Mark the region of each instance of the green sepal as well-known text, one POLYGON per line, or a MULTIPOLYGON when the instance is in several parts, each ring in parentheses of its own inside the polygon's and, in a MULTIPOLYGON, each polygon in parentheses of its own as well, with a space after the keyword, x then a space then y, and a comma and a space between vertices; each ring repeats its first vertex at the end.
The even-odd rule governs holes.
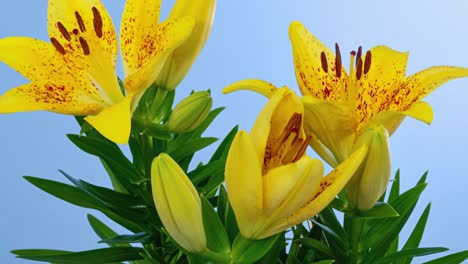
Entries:
POLYGON ((260 259, 268 253, 272 249, 275 244, 276 240, 279 238, 280 234, 275 235, 271 237, 260 240, 252 240, 244 238, 240 233, 233 242, 231 255, 234 263, 254 263, 260 259))
POLYGON ((468 250, 464 250, 466 251, 463 251, 455 253, 439 258, 423 263, 425 264, 458 264, 462 263, 468 259, 468 250))
POLYGON ((207 247, 212 251, 218 253, 228 254, 230 251, 231 245, 227 234, 222 222, 211 204, 204 196, 201 196, 202 211, 203 221, 204 228, 207 241, 207 247))
POLYGON ((396 252, 382 258, 380 258, 372 262, 374 264, 383 264, 402 263, 403 260, 409 257, 410 258, 421 256, 425 256, 427 255, 434 254, 446 251, 448 250, 447 248, 439 247, 433 247, 431 248, 421 248, 407 249, 396 252))
POLYGON ((132 247, 114 247, 112 248, 106 248, 77 252, 72 252, 52 250, 42 249, 32 249, 14 250, 10 252, 14 254, 19 258, 38 261, 66 264, 80 264, 84 263, 91 264, 95 264, 110 263, 124 261, 129 261, 142 259, 143 249, 132 247))
POLYGON ((399 215, 397 211, 389 204, 382 202, 377 202, 372 208, 366 211, 358 211, 356 215, 356 217, 367 219, 387 218, 398 217, 399 215))

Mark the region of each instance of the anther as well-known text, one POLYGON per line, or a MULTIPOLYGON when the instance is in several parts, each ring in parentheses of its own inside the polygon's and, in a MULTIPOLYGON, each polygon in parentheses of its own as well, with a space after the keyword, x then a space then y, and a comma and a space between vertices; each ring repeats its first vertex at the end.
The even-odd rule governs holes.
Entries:
POLYGON ((356 56, 356 67, 357 65, 357 64, 362 55, 362 46, 359 46, 358 49, 356 56))
POLYGON ((327 72, 328 74, 328 66, 327 59, 325 53, 326 52, 321 52, 321 60, 322 68, 326 74, 327 72))
POLYGON ((89 46, 86 40, 81 37, 80 36, 79 40, 83 50, 84 54, 85 55, 89 55, 90 53, 90 51, 89 46))
POLYGON ((50 39, 52 44, 56 49, 58 51, 63 55, 67 54, 66 53, 65 49, 64 48, 59 42, 57 39, 53 38, 50 39))
POLYGON ((275 143, 272 147, 272 153, 274 153, 278 152, 281 147, 293 133, 297 135, 299 133, 299 129, 302 121, 302 115, 298 113, 294 113, 289 120, 282 132, 280 136, 276 139, 275 138, 275 143))
POLYGON ((103 30, 102 32, 103 24, 102 17, 99 11, 96 7, 93 7, 92 9, 94 17, 93 21, 94 29, 96 33, 97 37, 101 38, 103 35, 103 30))
POLYGON ((293 159, 292 162, 295 162, 301 158, 304 154, 312 138, 310 135, 302 142, 302 144, 300 148, 297 152, 297 153, 293 159))
POLYGON ((71 39, 71 37, 68 31, 65 27, 61 22, 58 22, 57 25, 58 28, 64 38, 68 41, 72 40, 71 39))
POLYGON ((335 57, 335 61, 336 75, 339 79, 341 76, 341 68, 342 64, 341 55, 339 47, 337 43, 335 43, 335 52, 336 56, 335 57))
POLYGON ((76 11, 75 12, 75 16, 78 24, 81 31, 81 32, 85 32, 86 30, 86 28, 83 20, 80 14, 76 11))
POLYGON ((365 58, 364 65, 364 74, 367 74, 368 73, 370 69, 372 56, 370 51, 367 51, 365 58))
POLYGON ((363 65, 361 64, 363 64, 362 59, 360 56, 357 61, 356 70, 356 76, 357 80, 361 80, 360 79, 362 75, 362 69, 363 65))

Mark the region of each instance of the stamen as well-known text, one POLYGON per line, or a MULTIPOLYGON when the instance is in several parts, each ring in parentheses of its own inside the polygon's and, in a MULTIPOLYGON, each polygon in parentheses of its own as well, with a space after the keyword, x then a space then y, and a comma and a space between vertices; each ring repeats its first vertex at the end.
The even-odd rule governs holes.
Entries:
POLYGON ((357 65, 357 64, 362 55, 362 46, 359 46, 358 49, 358 51, 356 55, 356 67, 357 65))
POLYGON ((371 60, 372 56, 370 51, 367 51, 365 58, 364 67, 364 74, 367 74, 369 72, 371 64, 371 60))
POLYGON ((64 48, 56 38, 52 38, 50 39, 52 44, 56 49, 58 51, 63 55, 67 54, 66 53, 65 49, 64 48))
POLYGON ((86 40, 81 37, 80 36, 79 40, 83 50, 84 54, 85 55, 89 55, 90 53, 90 51, 89 46, 86 40))
POLYGON ((99 11, 96 7, 93 7, 92 9, 94 17, 93 23, 95 32, 96 32, 97 37, 101 38, 103 35, 103 30, 102 32, 103 26, 103 24, 102 17, 99 11))
POLYGON ((58 22, 57 25, 58 28, 64 38, 68 41, 72 40, 71 39, 71 37, 68 31, 65 27, 61 22, 58 22))
POLYGON ((328 74, 328 68, 327 59, 325 53, 326 52, 321 52, 321 60, 322 68, 326 74, 327 72, 328 74))
POLYGON ((363 64, 362 59, 360 56, 357 61, 356 72, 356 76, 357 80, 361 80, 360 79, 362 75, 362 68, 363 64))
POLYGON ((76 11, 75 12, 75 16, 78 24, 81 31, 81 32, 85 32, 86 30, 86 28, 83 20, 80 14, 76 11))
POLYGON ((342 64, 341 55, 339 47, 337 43, 335 43, 335 52, 336 56, 335 57, 335 61, 336 75, 339 79, 341 76, 341 68, 342 64))
POLYGON ((312 138, 310 135, 302 142, 302 144, 293 160, 291 161, 294 162, 295 162, 301 158, 304 154, 312 138))
POLYGON ((301 114, 297 113, 294 113, 289 120, 287 124, 283 130, 280 136, 276 139, 274 139, 275 143, 272 147, 272 153, 275 154, 281 147, 288 138, 289 138, 290 134, 294 133, 297 135, 301 124, 302 118, 301 114))

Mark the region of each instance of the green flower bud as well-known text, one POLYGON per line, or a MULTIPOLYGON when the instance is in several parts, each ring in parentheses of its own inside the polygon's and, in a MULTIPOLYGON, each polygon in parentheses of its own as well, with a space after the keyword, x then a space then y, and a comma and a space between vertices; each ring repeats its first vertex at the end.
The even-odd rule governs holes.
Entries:
POLYGON ((181 101, 177 104, 169 118, 167 126, 171 131, 179 133, 188 132, 193 130, 199 126, 205 119, 209 113, 211 109, 212 103, 212 99, 209 93, 205 91, 200 91, 192 94, 181 101))
POLYGON ((371 209, 385 191, 389 182, 391 171, 391 163, 389 146, 388 141, 389 138, 387 130, 381 125, 375 127, 371 127, 364 131, 359 137, 353 149, 357 149, 363 145, 368 145, 368 151, 367 155, 362 163, 360 168, 354 175, 348 183, 346 187, 346 193, 351 204, 361 210, 366 210, 371 209))

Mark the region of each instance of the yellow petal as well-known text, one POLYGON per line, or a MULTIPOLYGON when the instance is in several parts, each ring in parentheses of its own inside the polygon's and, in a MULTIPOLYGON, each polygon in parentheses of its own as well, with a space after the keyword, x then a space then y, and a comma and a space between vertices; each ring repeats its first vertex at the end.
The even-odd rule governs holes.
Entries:
MULTIPOLYGON (((408 57, 408 52, 400 52, 385 46, 376 46, 362 56, 361 76, 354 87, 358 89, 357 93, 360 95, 356 97, 356 110, 358 114, 360 124, 364 123, 370 118, 386 107, 390 102, 392 95, 399 86, 404 80, 406 72, 406 68, 408 57)), ((350 91, 352 95, 357 91, 350 91)))
POLYGON ((389 135, 383 126, 378 126, 369 128, 360 136, 355 145, 358 148, 364 145, 368 146, 368 151, 365 159, 360 168, 348 183, 346 187, 346 192, 351 203, 352 204, 361 210, 367 210, 373 207, 374 205, 386 190, 390 178, 391 168, 390 151, 388 141, 389 135))
POLYGON ((161 155, 155 158, 152 164, 151 176, 152 190, 155 205, 161 220, 171 236, 176 242, 189 252, 200 252, 206 249, 206 238, 203 224, 201 203, 197 191, 184 172, 172 158, 163 152, 161 155))
POLYGON ((104 109, 98 114, 94 116, 88 116, 84 119, 89 123, 104 136, 110 140, 117 143, 122 144, 127 144, 129 139, 131 128, 131 103, 132 99, 130 95, 122 101, 109 107, 104 109))
POLYGON ((448 81, 459 78, 468 77, 468 68, 448 66, 437 66, 426 69, 408 77, 406 81, 401 86, 393 98, 391 107, 389 107, 389 110, 404 111, 408 110, 414 102, 418 102, 431 93, 437 88, 448 81))
POLYGON ((73 61, 68 61, 50 44, 43 41, 25 37, 11 37, 0 39, 0 60, 8 65, 33 82, 11 90, 0 97, 0 112, 7 113, 21 111, 46 110, 65 114, 82 115, 95 114, 108 105, 108 101, 96 88, 86 74, 82 66, 73 61))
POLYGON ((263 95, 268 98, 271 98, 275 93, 278 89, 277 87, 270 83, 265 81, 253 79, 246 79, 248 80, 244 80, 236 82, 224 88, 223 91, 224 94, 230 93, 235 91, 244 90, 250 90, 258 93, 263 95))
POLYGON ((296 77, 300 89, 303 95, 310 95, 318 99, 337 100, 341 99, 345 93, 347 82, 347 77, 344 68, 340 66, 341 78, 337 78, 335 63, 335 55, 318 39, 313 35, 299 22, 292 22, 289 28, 289 35, 292 45, 295 69, 296 77), (326 62, 327 67, 323 67, 322 62, 326 62), (321 58, 324 56, 324 60, 321 58))
POLYGON ((56 0, 50 0, 48 10, 48 27, 49 35, 53 44, 66 61, 71 61, 83 68, 86 72, 87 76, 101 92, 113 103, 121 101, 123 97, 118 84, 115 70, 118 49, 116 35, 112 21, 107 11, 99 0, 66 1, 56 0))
POLYGON ((254 146, 248 134, 244 131, 240 131, 235 137, 231 145, 226 162, 225 175, 226 186, 229 200, 234 211, 242 235, 247 238, 254 234, 257 222, 262 217, 263 204, 263 200, 261 164, 258 159, 254 146))
POLYGON ((319 140, 315 134, 309 131, 307 136, 310 136, 311 140, 309 144, 318 155, 332 167, 336 167, 338 164, 332 152, 319 140))
POLYGON ((375 126, 380 124, 384 126, 390 136, 394 133, 401 123, 406 116, 414 118, 427 124, 431 124, 433 119, 434 115, 432 108, 427 102, 416 102, 407 110, 402 112, 396 111, 392 111, 388 110, 379 113, 369 121, 367 127, 375 126))
MULTIPOLYGON (((259 114, 254 124, 250 133, 250 137, 252 138, 252 142, 255 142, 255 148, 257 152, 260 164, 264 163, 263 162, 267 142, 269 137, 274 138, 278 138, 294 113, 298 113, 302 115, 304 111, 300 99, 293 91, 286 87, 283 87, 276 92, 270 99, 259 114)), ((299 132, 303 134, 303 131, 299 132)))
POLYGON ((166 62, 165 68, 169 68, 167 70, 163 70, 167 76, 161 76, 164 80, 163 88, 164 87, 170 90, 175 89, 189 71, 193 63, 203 48, 207 40, 211 30, 215 14, 216 0, 177 0, 169 16, 170 19, 178 19, 189 15, 195 19, 195 26, 190 36, 185 43, 176 49, 166 62))
POLYGON ((146 89, 156 80, 169 55, 178 47, 187 40, 191 33, 195 23, 193 17, 186 17, 178 19, 169 19, 162 24, 158 24, 160 4, 160 0, 128 0, 126 3, 121 24, 121 46, 125 77, 125 86, 127 90, 133 92, 146 89))
POLYGON ((304 96, 302 99, 304 106, 304 117, 305 121, 304 125, 307 134, 313 133, 321 143, 329 149, 333 154, 336 161, 341 162, 351 151, 352 146, 357 125, 354 113, 346 104, 342 104, 335 102, 318 100, 310 96, 304 96))
POLYGON ((320 183, 320 187, 317 192, 314 193, 312 200, 295 212, 270 228, 268 233, 265 233, 265 237, 285 230, 289 227, 296 225, 316 215, 328 205, 343 188, 361 164, 367 152, 367 147, 364 146, 354 152, 343 162, 325 177, 324 177, 320 183))

